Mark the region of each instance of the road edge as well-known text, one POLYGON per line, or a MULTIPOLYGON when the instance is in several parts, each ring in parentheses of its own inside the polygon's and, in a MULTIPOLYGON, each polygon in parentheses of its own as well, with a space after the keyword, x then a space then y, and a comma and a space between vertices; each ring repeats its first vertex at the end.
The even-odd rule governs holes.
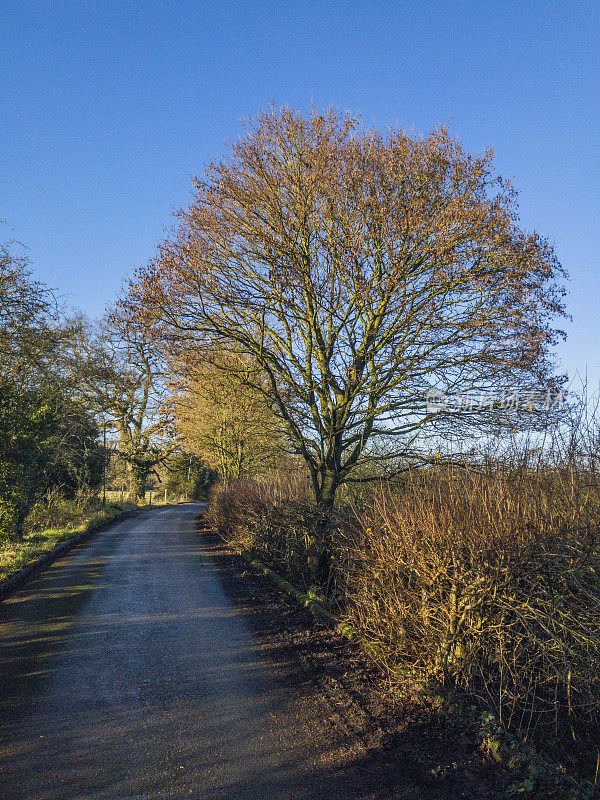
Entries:
POLYGON ((2 602, 13 594, 28 579, 47 566, 74 547, 83 543, 94 535, 128 518, 136 516, 148 509, 127 510, 116 516, 92 525, 85 530, 77 533, 72 537, 64 541, 4 579, 0 583, 0 602, 2 602))

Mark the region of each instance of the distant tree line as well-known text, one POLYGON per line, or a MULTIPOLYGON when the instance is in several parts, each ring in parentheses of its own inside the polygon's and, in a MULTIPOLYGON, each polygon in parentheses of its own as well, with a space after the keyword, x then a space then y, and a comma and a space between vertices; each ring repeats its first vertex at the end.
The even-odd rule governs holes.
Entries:
POLYGON ((29 262, 18 244, 11 241, 0 246, 0 539, 22 538, 27 515, 47 496, 71 498, 97 496, 109 472, 111 453, 122 466, 127 496, 136 502, 145 496, 147 487, 157 483, 172 497, 204 498, 218 473, 188 445, 183 434, 177 431, 169 381, 162 359, 145 327, 131 324, 126 315, 108 311, 101 320, 93 322, 81 315, 68 317, 61 310, 51 289, 33 278, 29 262))

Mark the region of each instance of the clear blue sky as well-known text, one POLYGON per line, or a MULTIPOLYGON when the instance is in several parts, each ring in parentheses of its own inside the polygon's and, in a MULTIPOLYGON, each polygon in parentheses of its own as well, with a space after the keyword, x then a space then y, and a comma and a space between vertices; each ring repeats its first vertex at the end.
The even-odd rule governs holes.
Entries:
POLYGON ((594 385, 600 378, 600 159, 600 5, 596 2, 412 1, 408 2, 285 0, 127 2, 0 0, 0 220, 0 240, 15 238, 26 244, 36 277, 58 289, 68 303, 96 316, 116 297, 126 272, 147 262, 170 219, 173 208, 189 203, 191 180, 240 133, 240 123, 274 102, 301 108, 333 106, 360 114, 367 126, 400 126, 419 134, 445 123, 470 152, 494 146, 498 174, 512 178, 520 191, 521 225, 548 236, 571 277, 568 307, 575 320, 558 355, 570 373, 587 370, 594 385))

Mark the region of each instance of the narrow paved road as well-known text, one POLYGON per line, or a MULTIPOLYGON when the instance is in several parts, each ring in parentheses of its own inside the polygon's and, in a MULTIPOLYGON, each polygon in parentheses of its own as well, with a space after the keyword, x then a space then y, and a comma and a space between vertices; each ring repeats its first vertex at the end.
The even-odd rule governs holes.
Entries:
POLYGON ((193 525, 201 506, 190 504, 149 511, 116 525, 48 568, 0 606, 0 797, 12 800, 87 800, 91 798, 278 798, 376 798, 381 792, 376 771, 364 765, 352 742, 326 723, 323 708, 289 661, 273 659, 256 641, 249 621, 253 610, 228 601, 208 545, 202 545, 193 525))

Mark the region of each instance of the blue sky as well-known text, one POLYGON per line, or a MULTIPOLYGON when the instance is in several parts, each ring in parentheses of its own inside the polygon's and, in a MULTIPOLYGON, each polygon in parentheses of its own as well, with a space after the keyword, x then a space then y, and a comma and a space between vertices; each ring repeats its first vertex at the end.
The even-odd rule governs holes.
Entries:
POLYGON ((147 262, 176 208, 189 203, 191 180, 241 132, 241 122, 275 102, 304 110, 331 105, 361 115, 367 126, 398 126, 419 134, 445 123, 471 153, 494 146, 498 174, 512 178, 520 193, 521 225, 548 236, 570 276, 568 308, 575 321, 567 326, 569 340, 557 353, 570 374, 587 371, 593 388, 600 378, 600 281, 600 5, 593 2, 461 2, 457 0, 406 2, 245 0, 216 2, 128 2, 0 0, 0 220, 0 241, 15 237, 25 245, 36 277, 57 288, 67 303, 96 316, 116 297, 126 272, 147 262))

